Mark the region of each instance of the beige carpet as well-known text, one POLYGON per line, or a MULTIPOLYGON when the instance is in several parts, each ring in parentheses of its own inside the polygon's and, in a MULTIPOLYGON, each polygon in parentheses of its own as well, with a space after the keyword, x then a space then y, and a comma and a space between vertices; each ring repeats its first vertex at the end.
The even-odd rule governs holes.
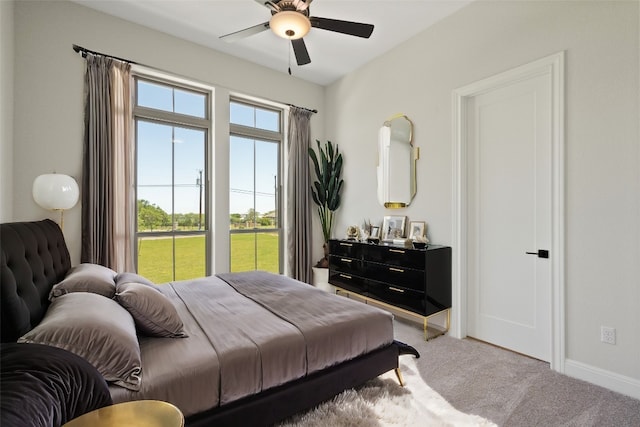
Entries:
POLYGON ((416 361, 420 374, 430 386, 460 411, 479 415, 494 422, 502 427, 536 427, 541 426, 560 427, 640 427, 640 401, 589 383, 557 373, 549 368, 549 364, 477 341, 468 339, 457 339, 447 336, 442 336, 426 342, 422 338, 422 330, 419 324, 395 321, 394 330, 396 339, 411 344, 420 352, 421 358, 416 361))
POLYGON ((353 390, 348 390, 312 410, 294 417, 282 423, 279 427, 348 427, 383 426, 483 427, 495 426, 496 425, 478 416, 466 414, 455 409, 443 398, 426 384, 419 374, 413 356, 406 355, 401 357, 401 368, 406 387, 400 387, 393 371, 366 383, 363 387, 353 390))

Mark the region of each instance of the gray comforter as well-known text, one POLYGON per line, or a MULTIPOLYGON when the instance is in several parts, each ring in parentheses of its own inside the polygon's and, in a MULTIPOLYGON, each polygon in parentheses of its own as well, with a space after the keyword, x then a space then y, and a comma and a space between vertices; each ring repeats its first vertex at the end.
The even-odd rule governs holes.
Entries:
POLYGON ((392 316, 385 311, 330 294, 286 277, 263 272, 247 272, 226 274, 194 280, 170 283, 160 288, 171 299, 183 320, 188 338, 139 338, 142 357, 142 388, 136 392, 112 385, 110 390, 114 403, 130 400, 157 399, 172 402, 181 409, 186 416, 219 406, 299 378, 390 344, 393 340, 392 316))

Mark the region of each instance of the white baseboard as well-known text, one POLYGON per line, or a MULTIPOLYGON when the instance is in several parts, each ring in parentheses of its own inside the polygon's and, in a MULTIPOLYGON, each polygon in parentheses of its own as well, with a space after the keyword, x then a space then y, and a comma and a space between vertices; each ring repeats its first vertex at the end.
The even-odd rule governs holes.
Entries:
POLYGON ((611 390, 640 400, 640 380, 612 372, 580 362, 573 360, 565 359, 564 374, 582 380, 607 388, 611 390))

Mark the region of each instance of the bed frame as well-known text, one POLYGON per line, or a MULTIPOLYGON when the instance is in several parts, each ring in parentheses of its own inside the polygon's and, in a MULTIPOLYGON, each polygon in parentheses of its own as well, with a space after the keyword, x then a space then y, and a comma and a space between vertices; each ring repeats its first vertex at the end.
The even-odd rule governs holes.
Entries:
MULTIPOLYGON (((1 258, 0 262, 1 342, 13 342, 37 325, 43 317, 49 304, 48 297, 51 287, 63 279, 71 266, 70 257, 62 232, 56 223, 48 219, 42 221, 5 223, 0 225, 1 258)), ((419 357, 415 349, 402 343, 395 342, 390 345, 292 382, 186 418, 186 426, 205 426, 270 425, 304 410, 309 409, 347 389, 355 387, 390 370, 398 368, 398 357, 402 354, 412 354, 419 357)))

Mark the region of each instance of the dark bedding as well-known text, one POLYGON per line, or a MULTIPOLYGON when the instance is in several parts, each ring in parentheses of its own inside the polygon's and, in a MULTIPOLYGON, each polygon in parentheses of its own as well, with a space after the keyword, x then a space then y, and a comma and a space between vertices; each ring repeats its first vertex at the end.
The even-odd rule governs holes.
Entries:
POLYGON ((393 341, 392 317, 390 313, 328 293, 281 275, 257 271, 226 274, 166 284, 158 287, 175 306, 183 322, 187 338, 173 339, 140 338, 143 371, 140 391, 134 391, 111 385, 110 390, 115 403, 139 399, 166 400, 178 406, 187 417, 202 411, 224 406, 243 398, 297 380, 324 369, 390 345, 393 341))
POLYGON ((94 367, 82 358, 70 352, 51 346, 32 344, 2 343, 0 349, 1 356, 0 365, 0 384, 2 388, 2 398, 0 402, 0 426, 5 427, 41 426, 46 427, 59 426, 85 413, 111 404, 112 400, 106 382, 94 367))

